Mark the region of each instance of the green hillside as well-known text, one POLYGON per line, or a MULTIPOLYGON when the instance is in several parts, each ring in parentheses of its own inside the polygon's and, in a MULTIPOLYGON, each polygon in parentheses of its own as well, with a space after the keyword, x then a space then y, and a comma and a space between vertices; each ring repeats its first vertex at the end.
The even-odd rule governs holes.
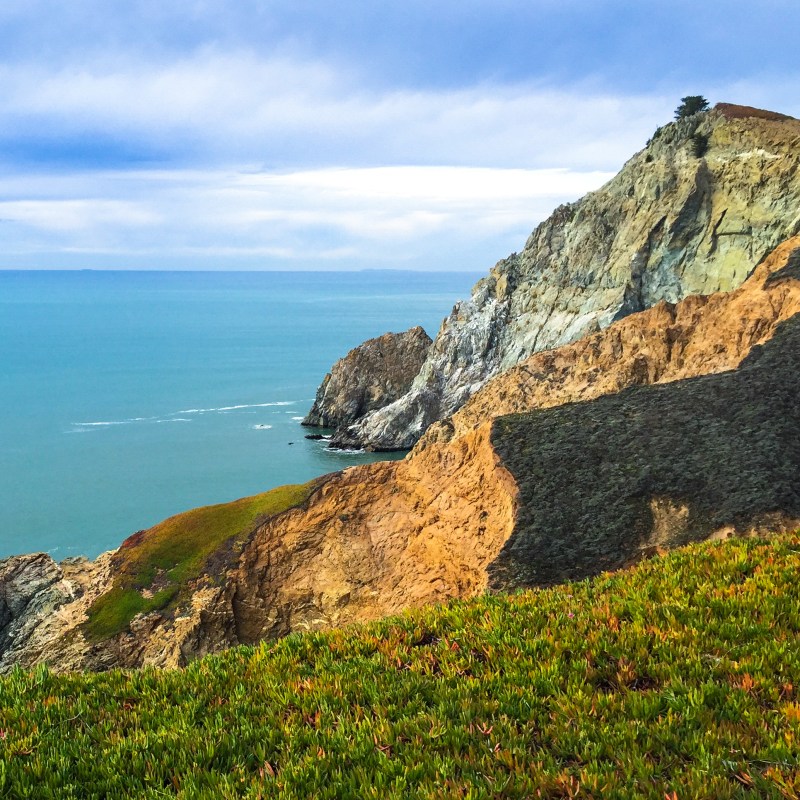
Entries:
POLYGON ((197 508, 171 517, 150 529, 129 537, 115 554, 113 563, 114 579, 112 588, 97 600, 90 609, 85 629, 89 639, 96 642, 109 638, 123 631, 137 614, 160 610, 185 599, 191 582, 199 577, 213 555, 224 560, 225 551, 233 551, 259 523, 305 501, 318 482, 312 481, 307 484, 282 486, 264 493, 226 503, 197 508))
POLYGON ((0 679, 0 797, 363 798, 624 798, 797 798, 800 788, 800 534, 777 539, 693 546, 627 571, 574 584, 429 608, 370 625, 321 634, 293 635, 281 641, 200 660, 183 671, 57 676, 41 669, 0 679))

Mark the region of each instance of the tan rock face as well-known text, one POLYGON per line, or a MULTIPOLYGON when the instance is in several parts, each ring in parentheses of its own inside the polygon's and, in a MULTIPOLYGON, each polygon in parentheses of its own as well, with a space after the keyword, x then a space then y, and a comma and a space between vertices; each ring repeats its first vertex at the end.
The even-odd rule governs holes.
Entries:
POLYGON ((245 548, 239 563, 228 578, 234 587, 230 603, 239 641, 250 642, 300 629, 324 627, 382 616, 404 608, 477 593, 486 588, 486 569, 513 528, 515 486, 491 449, 486 426, 442 448, 405 461, 361 466, 333 476, 309 502, 307 509, 276 518, 258 530, 245 548))

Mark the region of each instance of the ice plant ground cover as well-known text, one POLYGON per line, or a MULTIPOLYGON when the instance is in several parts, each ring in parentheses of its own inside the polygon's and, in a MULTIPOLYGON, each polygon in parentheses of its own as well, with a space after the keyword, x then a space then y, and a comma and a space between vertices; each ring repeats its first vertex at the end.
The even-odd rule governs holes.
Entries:
POLYGON ((184 670, 55 675, 42 667, 29 674, 19 670, 0 681, 0 796, 62 798, 143 796, 192 798, 267 797, 483 798, 496 797, 692 798, 799 797, 800 786, 800 534, 772 538, 692 546, 624 572, 557 587, 430 607, 372 624, 323 633, 294 634, 282 640, 199 660, 184 670))

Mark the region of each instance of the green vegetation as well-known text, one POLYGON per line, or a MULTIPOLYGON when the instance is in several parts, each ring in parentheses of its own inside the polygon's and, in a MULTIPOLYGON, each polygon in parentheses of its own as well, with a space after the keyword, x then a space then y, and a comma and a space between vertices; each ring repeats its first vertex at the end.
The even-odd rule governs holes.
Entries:
POLYGON ((695 131, 701 120, 701 118, 694 116, 709 109, 709 104, 705 97, 699 95, 683 97, 674 114, 674 119, 678 124, 673 123, 658 127, 646 143, 646 147, 663 138, 668 144, 675 141, 682 142, 688 138, 693 140, 693 148, 700 147, 704 151, 696 157, 701 157, 705 150, 694 139, 695 131))
POLYGON ((696 545, 624 572, 548 589, 432 607, 364 627, 301 635, 200 660, 184 670, 57 676, 42 668, 0 679, 0 796, 47 798, 179 797, 184 798, 527 798, 797 798, 800 791, 800 534, 765 542, 758 540, 696 545))
POLYGON ((227 503, 198 508, 172 517, 144 532, 132 536, 124 543, 115 560, 115 578, 113 588, 93 604, 84 630, 92 641, 104 640, 124 630, 136 614, 163 609, 180 598, 187 584, 201 575, 209 559, 225 547, 234 547, 264 519, 306 501, 316 482, 307 484, 283 486, 265 493, 227 503))
POLYGON ((700 133, 695 133, 691 139, 691 146, 693 155, 697 158, 701 158, 708 152, 709 138, 707 135, 700 133))
POLYGON ((681 102, 677 108, 674 115, 676 120, 681 120, 700 112, 705 111, 709 108, 709 104, 705 97, 699 96, 688 96, 681 98, 681 102))

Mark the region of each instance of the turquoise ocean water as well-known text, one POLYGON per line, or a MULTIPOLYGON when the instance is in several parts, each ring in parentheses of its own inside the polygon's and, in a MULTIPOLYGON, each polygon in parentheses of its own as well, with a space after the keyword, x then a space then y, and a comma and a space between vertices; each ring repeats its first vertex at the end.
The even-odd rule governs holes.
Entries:
POLYGON ((253 494, 284 483, 297 482, 373 458, 368 455, 329 451, 322 443, 306 440, 298 421, 310 407, 317 386, 332 363, 366 338, 422 324, 432 337, 456 300, 467 296, 478 275, 462 273, 356 272, 344 273, 101 272, 10 272, 0 272, 0 556, 44 550, 59 558, 81 554, 92 556, 119 545, 126 536, 183 510, 253 494))

